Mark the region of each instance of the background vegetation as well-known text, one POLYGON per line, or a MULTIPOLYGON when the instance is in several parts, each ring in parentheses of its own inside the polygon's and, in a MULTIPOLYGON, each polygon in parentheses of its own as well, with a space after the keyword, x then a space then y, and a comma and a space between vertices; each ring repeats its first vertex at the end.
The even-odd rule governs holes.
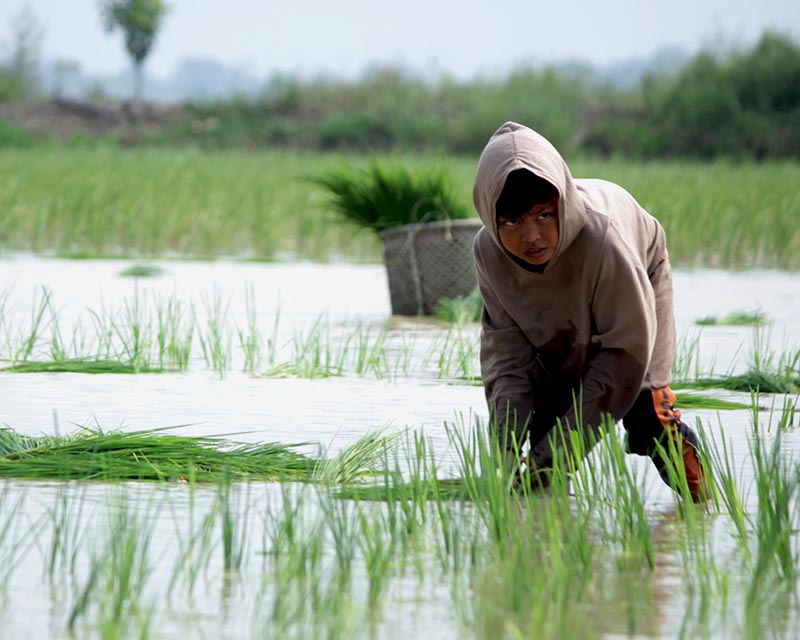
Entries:
MULTIPOLYGON (((632 89, 598 83, 590 69, 576 65, 544 68, 522 67, 503 77, 485 77, 459 82, 451 78, 423 79, 397 69, 378 69, 356 81, 304 80, 278 76, 265 85, 260 97, 190 102, 157 127, 138 132, 137 144, 188 145, 210 149, 289 147, 310 150, 409 150, 436 149, 458 154, 476 154, 496 127, 508 118, 523 122, 542 132, 566 153, 581 152, 602 156, 617 155, 639 158, 672 157, 710 158, 719 156, 763 158, 800 158, 800 45, 789 36, 767 32, 752 48, 701 52, 675 73, 651 73, 632 89)), ((37 95, 29 79, 33 47, 30 34, 0 71, 0 103, 37 95)), ((3 117, 0 109, 0 145, 17 146, 34 143, 23 124, 3 117)))
MULTIPOLYGON (((196 149, 48 148, 0 150, 0 250, 22 250, 66 256, 181 256, 261 259, 380 260, 382 247, 372 231, 336 214, 324 189, 307 179, 339 167, 367 168, 374 158, 417 172, 430 167, 430 155, 402 154, 379 155, 266 150, 257 154, 230 150, 210 154, 196 149)), ((737 162, 586 160, 568 158, 575 176, 607 178, 625 187, 663 223, 668 233, 672 263, 687 266, 800 268, 800 234, 796 225, 800 211, 800 163, 784 161, 737 162)), ((471 212, 470 193, 477 158, 453 156, 440 161, 440 169, 451 176, 455 202, 471 212)))

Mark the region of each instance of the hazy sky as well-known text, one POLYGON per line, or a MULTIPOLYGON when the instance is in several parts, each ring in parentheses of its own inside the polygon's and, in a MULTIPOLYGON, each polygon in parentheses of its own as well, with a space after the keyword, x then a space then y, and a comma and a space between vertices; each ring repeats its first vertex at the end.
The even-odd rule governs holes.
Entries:
MULTIPOLYGON (((227 64, 244 66, 260 77, 276 71, 312 75, 320 72, 352 76, 375 64, 402 64, 414 70, 446 71, 461 77, 507 69, 517 63, 577 59, 601 64, 652 53, 659 45, 679 45, 692 52, 709 43, 750 43, 767 27, 800 36, 800 2, 793 0, 609 0, 590 2, 499 0, 480 2, 458 0, 336 0, 286 0, 279 2, 248 0, 168 0, 170 10, 157 43, 146 63, 147 74, 168 76, 180 60, 187 57, 212 57, 227 64)), ((106 34, 99 17, 99 0, 0 0, 0 54, 7 56, 12 38, 11 22, 27 4, 43 28, 42 54, 47 59, 77 61, 85 72, 112 73, 128 66, 121 33, 106 34)))

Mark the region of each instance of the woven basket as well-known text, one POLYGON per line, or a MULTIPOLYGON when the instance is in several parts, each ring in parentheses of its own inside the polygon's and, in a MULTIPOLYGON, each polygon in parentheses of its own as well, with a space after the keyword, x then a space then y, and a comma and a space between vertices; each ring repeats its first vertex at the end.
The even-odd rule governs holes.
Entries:
POLYGON ((404 225, 385 230, 379 234, 383 242, 392 311, 396 315, 432 315, 439 299, 469 295, 477 285, 472 248, 475 235, 482 225, 478 219, 468 219, 404 225))

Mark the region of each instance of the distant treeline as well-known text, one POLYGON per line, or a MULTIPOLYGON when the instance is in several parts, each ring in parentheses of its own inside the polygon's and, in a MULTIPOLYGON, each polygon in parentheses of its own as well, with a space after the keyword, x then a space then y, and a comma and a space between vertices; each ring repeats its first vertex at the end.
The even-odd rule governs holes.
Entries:
MULTIPOLYGON (((259 99, 242 98, 184 104, 180 117, 139 137, 141 143, 179 145, 188 144, 209 148, 253 148, 282 146, 318 150, 439 150, 452 153, 477 153, 495 128, 505 120, 516 120, 537 129, 563 151, 639 158, 670 157, 711 158, 721 156, 763 159, 769 157, 800 158, 800 46, 790 37, 768 31, 752 48, 724 53, 704 50, 676 72, 648 74, 634 90, 597 85, 588 69, 521 68, 499 79, 484 78, 461 82, 452 79, 424 80, 397 70, 379 70, 355 82, 301 81, 289 77, 271 81, 259 99)), ((6 130, 8 141, 16 139, 6 130)))

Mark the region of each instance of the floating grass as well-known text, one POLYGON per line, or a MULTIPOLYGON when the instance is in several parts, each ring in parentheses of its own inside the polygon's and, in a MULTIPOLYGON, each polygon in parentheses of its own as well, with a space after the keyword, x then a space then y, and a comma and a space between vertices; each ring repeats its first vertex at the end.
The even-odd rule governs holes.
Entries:
POLYGON ((120 271, 119 274, 122 277, 145 278, 151 278, 163 275, 164 269, 158 266, 150 264, 135 264, 120 271))
POLYGON ((177 367, 170 368, 146 365, 137 365, 116 360, 70 358, 68 359, 42 362, 36 361, 29 361, 19 362, 7 367, 0 369, 0 371, 23 373, 58 373, 67 372, 89 374, 128 374, 151 373, 163 373, 181 370, 177 367))
POLYGON ((712 316, 706 316, 695 321, 695 325, 706 326, 714 326, 718 325, 733 326, 758 326, 766 324, 768 320, 767 314, 761 310, 755 310, 753 311, 734 311, 729 313, 722 317, 712 316))
POLYGON ((711 396, 689 393, 685 393, 680 396, 678 403, 681 410, 687 409, 716 410, 732 410, 749 409, 751 405, 746 403, 734 401, 725 400, 711 396))
POLYGON ((403 495, 409 496, 414 495, 416 499, 436 501, 465 501, 470 499, 470 478, 450 478, 428 479, 420 481, 392 484, 365 484, 354 486, 346 486, 336 490, 335 498, 361 501, 388 501, 403 495))

